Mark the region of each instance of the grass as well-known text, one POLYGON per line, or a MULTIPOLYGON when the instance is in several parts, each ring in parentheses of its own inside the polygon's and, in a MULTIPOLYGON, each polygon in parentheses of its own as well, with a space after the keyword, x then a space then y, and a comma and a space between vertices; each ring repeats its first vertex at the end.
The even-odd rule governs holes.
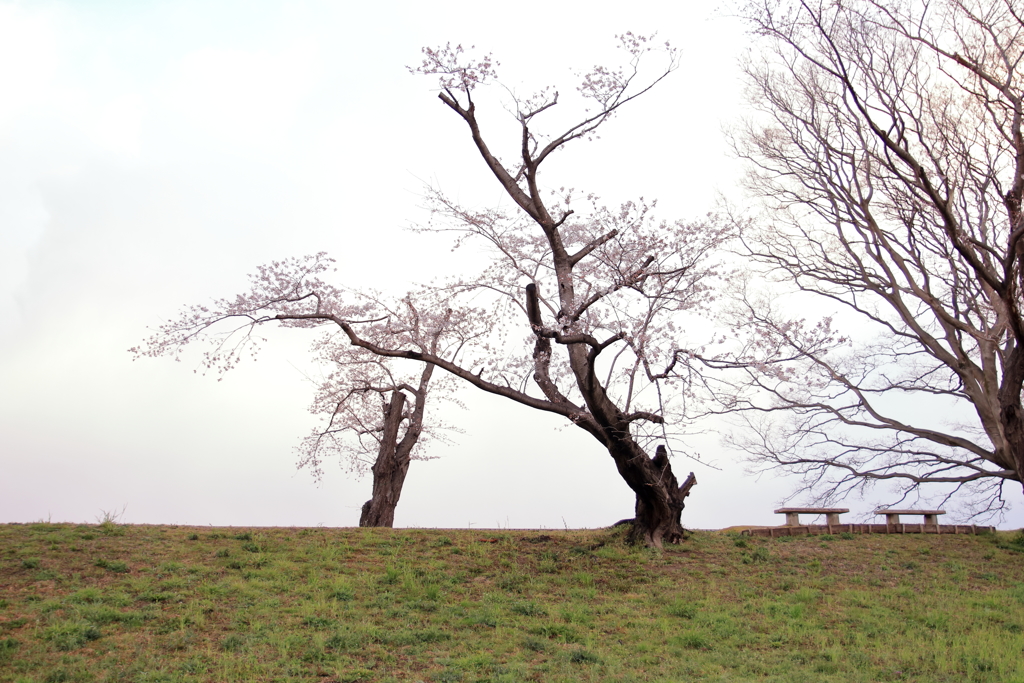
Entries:
POLYGON ((99 525, 42 524, 0 525, 0 681, 47 683, 53 681, 305 681, 327 683, 362 681, 625 681, 1024 682, 1024 540, 1009 531, 989 536, 854 536, 759 539, 718 532, 695 533, 684 544, 659 552, 628 548, 615 531, 486 531, 354 529, 216 529, 122 525, 103 519, 99 525))

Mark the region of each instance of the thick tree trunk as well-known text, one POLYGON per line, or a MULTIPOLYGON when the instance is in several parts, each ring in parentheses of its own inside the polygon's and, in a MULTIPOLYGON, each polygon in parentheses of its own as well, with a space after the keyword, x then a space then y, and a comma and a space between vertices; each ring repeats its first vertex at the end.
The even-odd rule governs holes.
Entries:
POLYGON ((1011 352, 1005 364, 1004 373, 998 395, 1000 406, 1000 418, 1008 452, 1001 459, 1006 461, 996 463, 1007 469, 1013 470, 1017 475, 1016 479, 1024 486, 1024 408, 1021 401, 1021 390, 1024 383, 1024 347, 1017 345, 1011 352))
POLYGON ((660 548, 665 543, 677 543, 683 540, 685 532, 681 523, 681 514, 685 504, 685 499, 696 482, 695 475, 691 472, 681 487, 672 471, 665 446, 659 446, 653 459, 649 458, 635 444, 629 443, 627 449, 634 452, 631 457, 623 458, 620 453, 612 452, 620 473, 636 494, 635 518, 620 523, 628 522, 631 526, 628 538, 630 543, 660 548))
POLYGON ((658 493, 658 502, 654 505, 638 495, 636 505, 636 516, 629 535, 630 542, 655 547, 662 547, 663 543, 678 543, 684 540, 684 529, 681 524, 681 514, 685 505, 684 500, 697 481, 692 471, 681 487, 672 473, 666 458, 668 481, 664 482, 664 491, 658 493))
POLYGON ((392 393, 391 399, 385 412, 384 427, 377 459, 371 470, 373 474, 373 497, 363 505, 359 525, 367 527, 392 527, 394 523, 394 514, 401 495, 413 451, 422 432, 428 386, 435 366, 431 363, 425 363, 417 390, 405 389, 413 392, 416 401, 410 414, 404 415, 406 397, 403 390, 396 388, 392 393), (404 419, 408 419, 404 436, 399 440, 399 432, 404 419))
POLYGON ((406 395, 401 391, 394 391, 386 413, 382 438, 378 457, 372 468, 373 478, 373 489, 372 498, 363 505, 359 526, 364 527, 392 527, 394 523, 394 516, 410 463, 409 449, 400 449, 398 441, 398 432, 402 421, 406 395))

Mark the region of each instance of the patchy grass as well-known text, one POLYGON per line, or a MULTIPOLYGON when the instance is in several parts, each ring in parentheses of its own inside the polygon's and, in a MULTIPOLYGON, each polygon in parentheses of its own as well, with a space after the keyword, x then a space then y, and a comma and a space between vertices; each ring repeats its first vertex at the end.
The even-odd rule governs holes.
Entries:
POLYGON ((98 525, 40 524, 0 526, 0 681, 314 681, 321 683, 360 681, 631 681, 982 682, 1024 682, 1024 540, 1012 532, 986 536, 856 536, 762 539, 717 532, 695 533, 685 544, 659 552, 627 548, 615 531, 488 531, 353 529, 217 529, 117 525, 107 519, 98 525))

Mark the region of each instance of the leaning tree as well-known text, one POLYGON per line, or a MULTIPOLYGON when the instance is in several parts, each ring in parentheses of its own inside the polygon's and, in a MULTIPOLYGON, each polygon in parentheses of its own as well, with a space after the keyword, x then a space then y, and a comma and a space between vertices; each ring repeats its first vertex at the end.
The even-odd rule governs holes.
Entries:
POLYGON ((491 58, 468 60, 459 46, 424 50, 424 60, 412 71, 439 79, 439 100, 462 121, 486 171, 496 179, 513 208, 473 209, 432 188, 426 196, 435 221, 426 230, 452 231, 485 247, 493 258, 486 272, 447 285, 450 291, 493 295, 497 306, 510 310, 508 328, 522 330, 514 362, 487 368, 506 384, 499 394, 562 416, 600 442, 637 498, 630 539, 654 546, 682 539, 681 514, 685 498, 696 481, 692 473, 681 486, 674 476, 664 443, 651 458, 646 452, 658 440, 669 440, 669 427, 679 422, 689 389, 692 352, 686 350, 684 330, 710 302, 715 269, 707 257, 728 235, 712 220, 668 223, 655 220, 642 200, 609 209, 592 196, 546 186, 540 181, 540 167, 557 152, 576 140, 589 140, 624 106, 657 85, 677 67, 678 54, 670 45, 656 46, 648 39, 628 33, 618 37, 628 62, 620 68, 597 67, 584 75, 576 90, 584 112, 574 123, 547 134, 539 123, 560 104, 559 92, 550 87, 523 98, 507 87, 505 109, 514 115, 515 129, 506 147, 513 162, 503 161, 491 137, 485 136, 478 112, 478 89, 498 80, 491 58), (661 68, 644 75, 640 63, 659 52, 665 59, 661 68), (535 397, 512 387, 529 379, 542 396, 535 397))
MULTIPOLYGON (((308 468, 319 482, 324 460, 337 458, 347 470, 361 476, 369 469, 373 478, 372 497, 362 505, 359 526, 391 528, 411 461, 429 459, 423 452, 424 441, 443 439, 453 428, 436 416, 426 419, 428 395, 434 412, 440 403, 453 401, 453 382, 447 377, 434 377, 434 364, 386 358, 326 334, 314 341, 313 352, 325 372, 315 380, 316 392, 310 411, 322 420, 298 446, 299 468, 308 468)), ((358 324, 364 338, 379 343, 401 345, 441 357, 454 357, 474 333, 471 307, 457 314, 445 308, 445 300, 423 294, 415 302, 411 294, 393 302, 367 292, 343 292, 323 282, 319 276, 332 269, 333 260, 323 254, 271 263, 250 276, 251 287, 247 294, 185 309, 179 318, 159 327, 143 345, 129 350, 137 357, 167 355, 180 359, 186 346, 198 342, 207 344, 202 363, 205 368, 221 372, 234 368, 245 355, 256 354, 263 339, 252 332, 267 322, 289 326, 307 326, 311 323, 290 316, 307 310, 302 298, 315 298, 318 310, 328 309, 358 324)))
MULTIPOLYGON (((423 448, 429 440, 445 439, 445 432, 455 428, 444 424, 436 414, 438 403, 452 401, 452 382, 446 377, 434 378, 434 364, 405 362, 406 368, 396 367, 402 364, 366 352, 328 334, 314 343, 320 366, 330 369, 316 382, 317 390, 309 411, 321 417, 321 423, 301 442, 299 467, 310 469, 318 481, 323 477, 322 464, 325 459, 338 459, 352 472, 362 476, 368 468, 372 475, 372 496, 362 505, 359 526, 391 528, 411 461, 429 459, 423 448), (428 394, 432 407, 433 419, 425 420, 428 394)), ((443 324, 424 331, 419 342, 424 348, 438 352, 448 328, 443 324)), ((414 306, 408 298, 399 303, 408 309, 414 306)))
POLYGON ((813 323, 785 304, 742 291, 735 326, 748 332, 743 379, 733 383, 725 408, 743 413, 754 430, 742 444, 764 465, 803 473, 807 486, 828 498, 880 481, 898 482, 905 496, 926 484, 942 484, 945 495, 959 490, 975 514, 1002 508, 1004 483, 1021 481, 1024 474, 1024 414, 1020 400, 1024 373, 1024 319, 1021 314, 1024 255, 1024 71, 1024 15, 1013 1, 794 0, 751 3, 745 10, 760 47, 746 63, 751 100, 757 111, 737 136, 738 150, 751 163, 747 186, 763 200, 764 211, 743 228, 745 252, 772 279, 795 286, 795 301, 806 310, 808 294, 837 311, 837 317, 813 323))
POLYGON ((240 335, 218 363, 231 365, 242 341, 259 325, 326 326, 341 333, 353 347, 383 359, 407 359, 433 366, 466 383, 534 409, 559 415, 598 440, 637 499, 629 539, 656 547, 683 539, 681 512, 695 478, 692 473, 681 485, 673 473, 665 443, 677 435, 691 387, 694 353, 685 331, 690 323, 704 328, 716 270, 708 257, 729 235, 715 220, 665 222, 654 219, 651 206, 640 200, 609 209, 592 196, 542 185, 539 167, 573 141, 591 139, 623 106, 652 89, 677 67, 677 54, 670 46, 656 47, 642 36, 619 36, 628 62, 621 68, 597 67, 583 77, 577 92, 584 109, 578 122, 547 136, 536 125, 561 104, 558 92, 550 88, 523 99, 507 88, 504 104, 486 96, 482 100, 512 113, 516 128, 512 144, 514 163, 503 163, 484 136, 478 116, 478 95, 497 81, 492 59, 470 60, 459 46, 425 50, 423 63, 412 71, 439 79, 439 100, 463 122, 487 172, 497 180, 514 208, 465 206, 432 187, 426 193, 432 221, 422 230, 457 233, 457 243, 476 242, 490 258, 478 272, 479 252, 465 258, 463 277, 438 283, 405 301, 416 314, 355 301, 322 279, 317 259, 274 264, 262 270, 250 293, 196 310, 158 332, 155 347, 174 348, 231 319, 240 335), (414 340, 413 330, 443 330, 443 350, 414 340), (646 74, 640 63, 659 53, 666 59, 659 69, 646 74))

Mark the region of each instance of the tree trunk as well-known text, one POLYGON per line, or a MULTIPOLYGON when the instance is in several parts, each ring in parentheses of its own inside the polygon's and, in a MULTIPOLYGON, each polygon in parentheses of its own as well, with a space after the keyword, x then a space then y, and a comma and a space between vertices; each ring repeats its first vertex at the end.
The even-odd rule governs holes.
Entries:
MULTIPOLYGON (((679 486, 666 457, 666 474, 663 491, 659 491, 657 504, 653 505, 643 497, 637 495, 636 514, 629 536, 630 542, 661 548, 663 543, 675 544, 684 540, 685 531, 681 524, 681 514, 685 504, 684 500, 689 494, 690 490, 696 483, 696 477, 691 471, 683 485, 679 486)), ((659 445, 659 453, 665 448, 659 445)))
POLYGON ((364 527, 392 527, 394 523, 394 513, 400 497, 410 462, 409 453, 410 449, 399 449, 398 434, 403 417, 405 394, 401 391, 394 391, 386 412, 383 433, 378 456, 372 468, 373 478, 373 489, 372 498, 363 505, 359 526, 364 527))
POLYGON ((648 458, 633 442, 623 445, 633 452, 630 457, 623 458, 617 449, 611 449, 620 473, 636 494, 635 518, 622 521, 632 524, 627 540, 631 543, 660 548, 666 543, 677 543, 683 540, 685 532, 681 524, 681 514, 685 504, 685 499, 696 482, 695 475, 691 472, 681 487, 672 471, 665 446, 658 446, 654 459, 648 458))
POLYGON ((1021 401, 1021 391, 1024 384, 1024 347, 1018 343, 1010 353, 1004 367, 1004 374, 998 394, 1002 427, 1008 453, 1001 454, 996 450, 996 456, 1003 455, 1002 459, 997 457, 997 464, 1016 473, 1018 482, 1024 485, 1024 408, 1021 401))

